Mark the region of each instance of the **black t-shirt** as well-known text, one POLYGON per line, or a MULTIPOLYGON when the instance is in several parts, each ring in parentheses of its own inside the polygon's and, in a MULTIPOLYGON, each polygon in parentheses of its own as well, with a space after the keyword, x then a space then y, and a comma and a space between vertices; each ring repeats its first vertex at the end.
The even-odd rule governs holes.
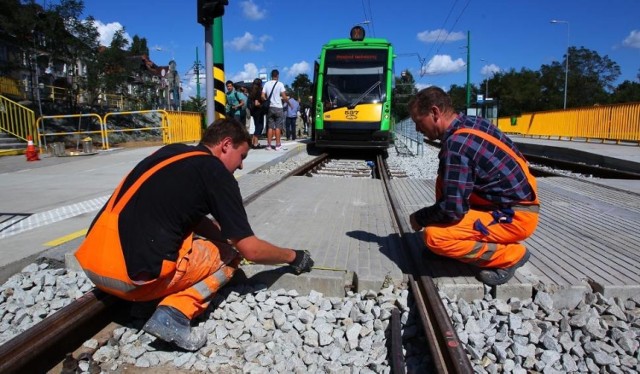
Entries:
POLYGON ((201 145, 195 147, 182 144, 174 144, 163 147, 139 163, 128 175, 118 198, 145 172, 160 162, 178 154, 193 151, 205 151, 207 155, 197 155, 174 162, 158 170, 142 184, 120 213, 118 227, 128 273, 131 278, 142 276, 155 278, 159 275, 162 265, 162 260, 176 261, 179 249, 184 239, 192 234, 194 228, 206 215, 211 214, 220 224, 223 237, 240 239, 253 235, 242 200, 237 180, 217 157, 213 156, 207 148, 201 145))

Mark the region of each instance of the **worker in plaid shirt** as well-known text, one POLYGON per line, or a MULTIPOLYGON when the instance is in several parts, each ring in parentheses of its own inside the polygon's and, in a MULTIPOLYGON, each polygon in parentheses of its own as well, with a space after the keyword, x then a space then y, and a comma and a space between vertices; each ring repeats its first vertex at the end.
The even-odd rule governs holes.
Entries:
POLYGON ((413 229, 417 231, 424 228, 424 238, 427 248, 435 254, 455 259, 478 267, 477 279, 490 286, 504 284, 512 278, 516 270, 528 261, 530 253, 521 242, 534 232, 538 222, 539 203, 535 178, 530 173, 526 161, 513 142, 494 125, 479 117, 460 115, 455 112, 449 96, 440 88, 430 87, 420 91, 409 103, 409 111, 417 130, 430 139, 441 141, 436 189, 436 203, 410 214, 410 222, 413 229))

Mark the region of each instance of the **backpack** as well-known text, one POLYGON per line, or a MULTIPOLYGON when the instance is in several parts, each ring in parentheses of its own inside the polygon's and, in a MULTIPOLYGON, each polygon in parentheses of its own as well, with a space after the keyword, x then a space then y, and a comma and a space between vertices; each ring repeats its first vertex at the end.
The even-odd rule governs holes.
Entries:
MULTIPOLYGON (((241 109, 242 111, 246 110, 247 106, 247 104, 248 98, 245 98, 244 103, 241 109)), ((235 96, 237 101, 240 102, 240 100, 238 96, 238 92, 236 91, 234 91, 235 96)))
MULTIPOLYGON (((242 117, 246 116, 246 111, 248 98, 245 98, 244 103, 240 109, 239 110, 240 114, 242 117)), ((240 100, 238 96, 238 92, 235 90, 234 89, 234 94, 237 101, 240 102, 240 100)))

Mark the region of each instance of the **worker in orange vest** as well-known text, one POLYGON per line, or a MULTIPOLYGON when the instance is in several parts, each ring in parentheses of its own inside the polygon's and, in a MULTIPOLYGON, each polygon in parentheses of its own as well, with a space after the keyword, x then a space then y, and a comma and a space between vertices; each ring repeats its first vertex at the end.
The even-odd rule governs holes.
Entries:
POLYGON ((141 161, 124 179, 94 220, 85 239, 75 255, 87 275, 99 289, 130 301, 162 300, 143 328, 146 332, 186 350, 196 351, 206 343, 207 334, 204 330, 190 327, 190 321, 206 309, 212 297, 233 276, 242 258, 261 264, 290 264, 295 274, 310 271, 314 263, 308 251, 278 247, 255 236, 248 221, 237 181, 233 175, 234 170, 241 169, 248 152, 251 138, 243 124, 232 118, 219 120, 208 126, 198 146, 179 144, 167 145, 141 161))
POLYGON ((508 282, 515 275, 515 270, 525 264, 530 257, 530 253, 520 242, 532 235, 538 224, 539 203, 535 178, 531 175, 526 161, 513 142, 493 124, 479 117, 460 115, 455 112, 449 96, 440 88, 433 86, 422 90, 409 102, 409 111, 417 130, 432 140, 439 140, 441 144, 436 189, 435 203, 411 214, 410 221, 412 228, 417 231, 424 228, 424 238, 427 248, 435 254, 455 259, 476 266, 479 270, 476 277, 484 283, 493 286, 508 282))

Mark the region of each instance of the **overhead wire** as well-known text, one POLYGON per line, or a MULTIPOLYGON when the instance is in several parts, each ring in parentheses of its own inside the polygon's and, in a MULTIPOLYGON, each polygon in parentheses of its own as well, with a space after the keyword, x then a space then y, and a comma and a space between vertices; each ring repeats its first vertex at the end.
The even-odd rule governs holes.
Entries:
POLYGON ((371 32, 372 30, 372 36, 375 36, 375 29, 373 23, 373 16, 372 14, 370 0, 367 0, 367 5, 365 5, 365 0, 362 0, 362 4, 364 16, 365 21, 367 21, 367 27, 371 32), (368 14, 367 11, 367 7, 368 9, 368 14))
MULTIPOLYGON (((448 14, 440 29, 436 40, 432 45, 427 54, 427 56, 430 56, 433 49, 438 43, 440 41, 440 44, 438 45, 434 55, 437 55, 440 51, 440 50, 447 40, 450 34, 450 32, 446 30, 446 25, 458 1, 456 0, 450 9, 448 14), (443 32, 446 32, 446 36, 441 42, 440 38, 443 32)), ((451 33, 455 27, 467 8, 471 0, 467 0, 466 4, 464 6, 458 15, 454 23, 451 27, 451 33)), ((432 57, 427 64, 422 70, 426 71, 433 60, 432 57)), ((421 70, 421 76, 425 75, 421 70)))

